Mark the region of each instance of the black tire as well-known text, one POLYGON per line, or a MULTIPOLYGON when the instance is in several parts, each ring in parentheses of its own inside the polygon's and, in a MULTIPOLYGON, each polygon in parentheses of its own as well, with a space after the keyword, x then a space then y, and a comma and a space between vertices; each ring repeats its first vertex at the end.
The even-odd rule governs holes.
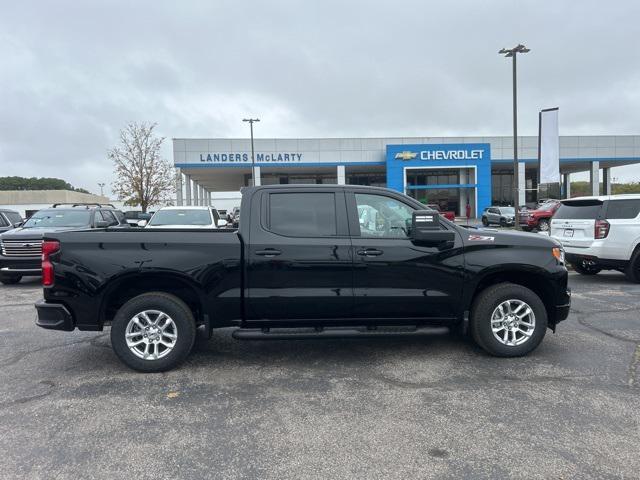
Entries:
POLYGON ((0 283, 7 285, 11 285, 19 283, 21 281, 22 277, 21 275, 17 275, 13 276, 4 276, 0 277, 0 283))
POLYGON ((114 351, 121 361, 131 368, 141 372, 160 372, 169 370, 175 367, 185 360, 194 345, 196 330, 195 322, 192 311, 184 302, 175 296, 164 292, 150 292, 135 297, 124 304, 118 311, 113 320, 111 330, 111 340, 114 351), (163 357, 155 359, 151 358, 145 359, 136 356, 128 346, 125 337, 127 326, 134 316, 148 310, 156 310, 166 313, 173 321, 177 338, 171 351, 163 357))
MULTIPOLYGON (((475 342, 489 354, 500 357, 516 357, 526 355, 537 347, 545 336, 547 325, 547 314, 544 304, 538 295, 531 290, 523 286, 510 283, 500 283, 487 288, 477 295, 472 307, 470 318, 470 330, 475 342), (494 336, 491 323, 492 315, 501 303, 508 300, 518 300, 527 304, 531 309, 535 317, 535 323, 532 333, 527 340, 518 345, 505 345, 494 336)), ((520 334, 520 339, 524 336, 520 334)))
POLYGON ((521 226, 522 231, 530 232, 532 230, 531 227, 525 226, 521 226))
POLYGON ((485 225, 485 227, 489 226, 489 222, 487 218, 483 216, 481 220, 484 227, 485 225))
POLYGON ((589 275, 589 276, 598 274, 602 269, 602 268, 596 265, 592 265, 588 263, 585 259, 579 259, 571 263, 571 264, 576 272, 582 275, 589 275))
POLYGON ((504 228, 505 227, 507 226, 506 220, 504 219, 500 219, 500 226, 504 228))
POLYGON ((640 249, 637 249, 635 253, 632 256, 630 261, 626 267, 624 273, 628 280, 635 283, 640 283, 640 249))
POLYGON ((538 230, 542 232, 546 232, 549 231, 550 227, 550 225, 549 220, 545 219, 541 219, 538 223, 538 230))

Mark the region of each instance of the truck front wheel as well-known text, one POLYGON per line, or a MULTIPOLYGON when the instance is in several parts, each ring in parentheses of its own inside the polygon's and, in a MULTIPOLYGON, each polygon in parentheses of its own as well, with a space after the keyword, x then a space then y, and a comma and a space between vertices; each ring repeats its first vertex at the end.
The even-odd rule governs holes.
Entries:
POLYGON ((111 330, 111 340, 114 351, 121 361, 131 368, 143 372, 159 372, 169 370, 180 364, 189 355, 194 343, 196 330, 193 314, 187 305, 181 300, 173 295, 162 292, 152 292, 140 295, 130 300, 119 309, 113 320, 111 330))
POLYGON ((543 303, 536 293, 523 286, 510 283, 501 283, 489 287, 482 291, 475 299, 472 308, 470 318, 470 327, 473 338, 479 346, 492 355, 503 357, 515 357, 525 355, 536 348, 545 336, 547 325, 547 313, 543 303))

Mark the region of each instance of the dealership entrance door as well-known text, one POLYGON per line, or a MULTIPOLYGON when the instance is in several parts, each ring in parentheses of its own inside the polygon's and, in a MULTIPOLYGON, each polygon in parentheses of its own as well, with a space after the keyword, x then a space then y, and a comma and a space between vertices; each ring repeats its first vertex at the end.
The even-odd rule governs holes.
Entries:
POLYGON ((405 193, 424 204, 436 204, 443 211, 454 211, 457 216, 466 217, 467 204, 470 206, 470 218, 477 218, 476 205, 476 172, 474 167, 405 167, 405 193))

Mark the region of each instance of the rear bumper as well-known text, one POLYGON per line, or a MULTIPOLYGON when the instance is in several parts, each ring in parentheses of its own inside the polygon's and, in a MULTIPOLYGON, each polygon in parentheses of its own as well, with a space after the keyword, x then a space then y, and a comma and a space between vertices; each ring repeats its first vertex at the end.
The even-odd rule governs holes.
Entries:
POLYGON ((64 305, 53 303, 48 303, 44 300, 40 300, 35 303, 35 307, 37 311, 36 325, 42 328, 55 330, 70 331, 74 330, 74 323, 72 315, 64 305))
POLYGON ((592 254, 583 254, 567 253, 565 250, 565 256, 566 260, 569 264, 573 264, 581 260, 587 260, 593 262, 599 266, 605 269, 624 269, 629 262, 626 260, 612 259, 602 258, 592 254))

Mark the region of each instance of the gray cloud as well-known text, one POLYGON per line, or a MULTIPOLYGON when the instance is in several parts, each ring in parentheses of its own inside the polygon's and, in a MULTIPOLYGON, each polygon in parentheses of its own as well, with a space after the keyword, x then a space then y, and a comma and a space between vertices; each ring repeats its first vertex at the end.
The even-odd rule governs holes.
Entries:
MULTIPOLYGON (((0 174, 56 175, 95 192, 97 181, 111 181, 111 168, 105 153, 116 142, 118 129, 131 120, 158 121, 160 132, 168 137, 246 136, 246 127, 239 120, 249 114, 262 117, 258 135, 282 137, 396 135, 509 135, 511 127, 510 62, 496 54, 499 48, 524 42, 533 50, 519 61, 520 121, 522 134, 536 134, 538 109, 553 106, 561 107, 561 134, 640 134, 640 55, 637 51, 639 2, 489 1, 426 2, 409 0, 392 2, 284 1, 256 2, 229 1, 205 2, 16 2, 4 7, 0 22, 0 54, 4 61, 0 78, 0 174)), ((623 167, 613 174, 627 180, 640 178, 639 167, 623 167)), ((164 153, 170 158, 169 142, 164 153)))

